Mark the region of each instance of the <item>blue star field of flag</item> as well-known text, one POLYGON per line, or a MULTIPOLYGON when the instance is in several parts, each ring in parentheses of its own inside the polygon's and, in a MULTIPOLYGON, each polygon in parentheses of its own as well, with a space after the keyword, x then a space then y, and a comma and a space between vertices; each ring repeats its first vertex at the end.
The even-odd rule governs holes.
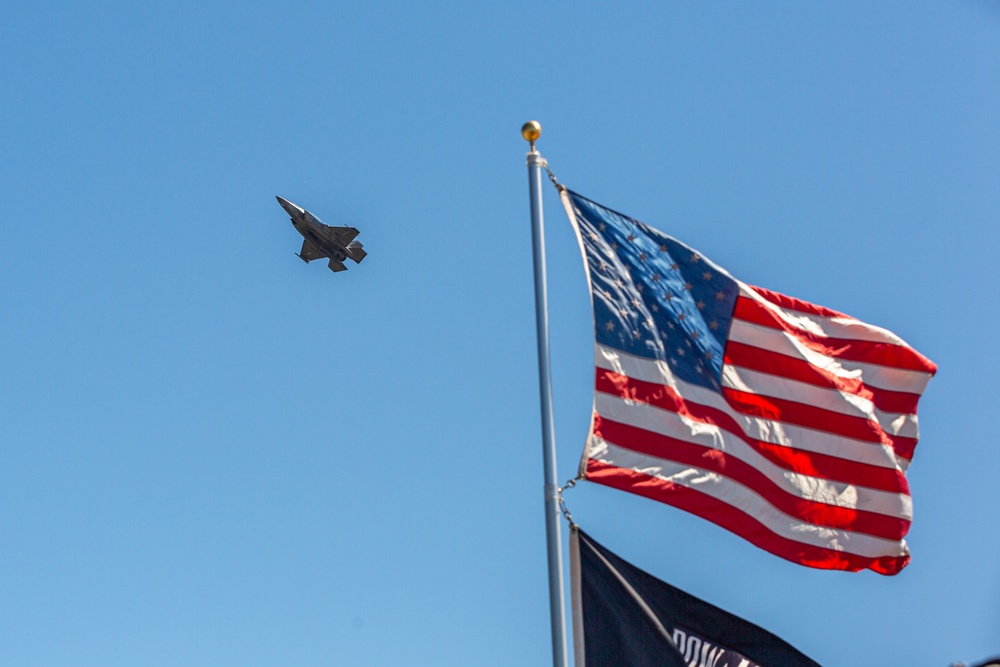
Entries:
POLYGON ((588 265, 597 343, 629 354, 665 362, 676 377, 688 382, 716 390, 720 388, 724 349, 739 289, 737 282, 723 269, 682 243, 643 223, 620 214, 567 190, 588 265))

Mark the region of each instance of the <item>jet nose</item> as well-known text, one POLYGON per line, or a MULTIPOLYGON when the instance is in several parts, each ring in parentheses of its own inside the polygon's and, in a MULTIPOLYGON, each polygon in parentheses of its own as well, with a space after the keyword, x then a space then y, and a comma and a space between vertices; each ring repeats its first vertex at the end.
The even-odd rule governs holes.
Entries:
POLYGON ((275 196, 277 201, 290 216, 294 217, 301 214, 301 209, 297 206, 289 201, 279 196, 275 196))

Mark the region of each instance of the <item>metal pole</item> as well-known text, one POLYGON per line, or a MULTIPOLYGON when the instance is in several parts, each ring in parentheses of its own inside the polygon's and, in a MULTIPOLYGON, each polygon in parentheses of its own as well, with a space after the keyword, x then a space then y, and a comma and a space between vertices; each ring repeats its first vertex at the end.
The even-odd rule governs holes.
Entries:
POLYGON ((533 144, 541 135, 541 126, 533 120, 522 127, 522 135, 531 145, 527 155, 532 229, 537 340, 541 405, 544 475, 544 499, 548 562, 550 610, 554 667, 568 667, 568 657, 566 631, 566 615, 563 593, 562 550, 556 464, 555 438, 552 411, 552 398, 548 324, 541 170, 546 163, 533 144))

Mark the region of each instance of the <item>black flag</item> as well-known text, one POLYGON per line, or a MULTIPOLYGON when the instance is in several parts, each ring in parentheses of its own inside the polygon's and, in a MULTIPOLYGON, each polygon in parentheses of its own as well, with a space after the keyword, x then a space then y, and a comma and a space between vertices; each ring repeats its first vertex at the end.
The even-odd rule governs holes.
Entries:
POLYGON ((815 662, 778 637, 759 627, 690 595, 655 578, 618 557, 573 525, 570 545, 574 624, 574 643, 577 667, 820 667, 815 662))
POLYGON ((979 663, 970 667, 1000 667, 1000 655, 980 663, 979 663))

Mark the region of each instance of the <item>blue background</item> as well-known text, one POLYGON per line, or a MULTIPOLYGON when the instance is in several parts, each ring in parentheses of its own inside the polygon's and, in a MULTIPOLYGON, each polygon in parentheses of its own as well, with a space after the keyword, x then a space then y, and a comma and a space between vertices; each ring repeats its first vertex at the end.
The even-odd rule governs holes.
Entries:
MULTIPOLYGON (((897 577, 809 570, 772 557, 703 520, 611 489, 581 485, 566 495, 575 516, 595 539, 651 573, 767 628, 825 665, 945 665, 1000 652, 1000 528, 995 403, 1000 153, 1000 8, 995 1, 806 3, 268 2, 75 3, 13 0, 0 23, 0 595, 0 663, 14 665, 547 665, 550 661, 528 196, 520 124, 535 117, 545 126, 539 147, 565 185, 681 239, 745 281, 836 309, 897 332, 941 367, 921 402, 921 441, 909 474, 915 503, 911 565, 897 577), (302 242, 273 198, 279 194, 334 224, 356 225, 370 257, 339 276, 293 257, 302 242)), ((589 423, 593 366, 591 313, 579 249, 553 190, 545 189, 559 478, 572 477, 589 423)))

